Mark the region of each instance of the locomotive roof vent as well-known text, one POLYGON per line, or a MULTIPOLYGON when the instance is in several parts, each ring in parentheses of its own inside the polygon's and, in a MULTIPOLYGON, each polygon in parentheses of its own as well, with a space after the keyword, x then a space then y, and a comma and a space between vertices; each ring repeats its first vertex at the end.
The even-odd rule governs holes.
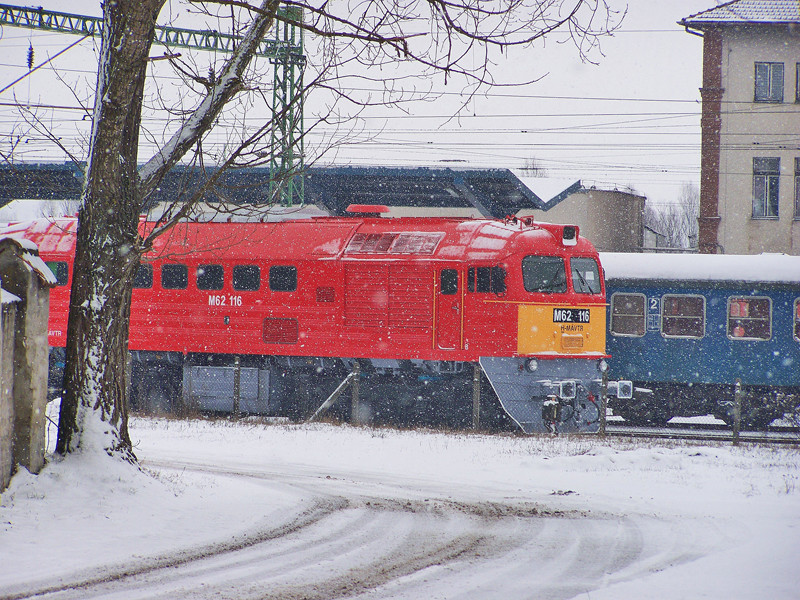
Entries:
POLYGON ((367 204, 350 204, 347 208, 345 212, 357 214, 361 216, 365 216, 380 217, 382 213, 388 213, 389 209, 387 205, 367 204))

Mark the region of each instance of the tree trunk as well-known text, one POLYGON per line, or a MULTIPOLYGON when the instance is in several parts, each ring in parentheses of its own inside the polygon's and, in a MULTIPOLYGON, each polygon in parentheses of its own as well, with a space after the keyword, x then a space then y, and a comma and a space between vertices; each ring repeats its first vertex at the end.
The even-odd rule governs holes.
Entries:
POLYGON ((125 371, 133 272, 139 263, 141 252, 138 223, 142 203, 138 192, 137 153, 145 75, 157 16, 165 0, 119 0, 104 3, 104 25, 94 111, 89 161, 79 215, 68 324, 65 375, 65 394, 62 401, 56 452, 63 454, 80 449, 97 449, 135 461, 127 429, 127 393, 125 383, 125 371))

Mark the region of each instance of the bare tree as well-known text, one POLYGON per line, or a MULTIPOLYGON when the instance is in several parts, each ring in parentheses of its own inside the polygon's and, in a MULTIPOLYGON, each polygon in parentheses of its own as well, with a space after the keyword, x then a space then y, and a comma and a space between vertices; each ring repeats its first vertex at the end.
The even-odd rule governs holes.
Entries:
POLYGON ((670 203, 658 210, 654 209, 651 205, 646 205, 645 212, 645 224, 664 236, 667 248, 684 249, 698 248, 699 189, 697 185, 688 182, 683 184, 679 198, 676 202, 670 203))
POLYGON ((597 46, 598 38, 613 29, 615 17, 604 0, 509 0, 499 3, 465 0, 411 0, 404 2, 315 3, 287 0, 288 11, 278 11, 278 0, 190 0, 191 6, 217 18, 242 39, 222 64, 203 69, 189 57, 166 55, 183 82, 178 102, 170 106, 165 99, 170 96, 157 79, 147 83, 155 24, 166 0, 116 0, 103 3, 103 28, 88 163, 80 207, 67 336, 65 379, 66 392, 62 402, 57 451, 63 454, 79 449, 96 449, 135 460, 128 435, 125 366, 133 276, 142 255, 151 248, 155 238, 192 213, 194 204, 215 185, 225 168, 258 165, 277 151, 272 146, 274 121, 253 125, 244 115, 268 95, 258 80, 264 75, 253 61, 259 43, 272 28, 290 23, 304 30, 313 41, 309 71, 300 94, 312 89, 328 95, 330 102, 315 123, 335 123, 341 114, 337 102, 356 107, 372 104, 395 105, 430 94, 436 77, 463 87, 465 100, 485 87, 503 83, 493 80, 492 68, 511 48, 533 49, 537 41, 556 34, 574 43, 578 55, 584 59, 597 46), (202 176, 201 184, 162 212, 151 229, 139 231, 139 215, 163 178, 180 160, 202 176), (164 110, 166 125, 162 133, 142 128, 142 111, 164 110), (140 166, 139 149, 144 140, 159 149, 140 166), (226 139, 213 144, 210 135, 227 118, 226 139), (356 94, 358 81, 367 90, 356 94))

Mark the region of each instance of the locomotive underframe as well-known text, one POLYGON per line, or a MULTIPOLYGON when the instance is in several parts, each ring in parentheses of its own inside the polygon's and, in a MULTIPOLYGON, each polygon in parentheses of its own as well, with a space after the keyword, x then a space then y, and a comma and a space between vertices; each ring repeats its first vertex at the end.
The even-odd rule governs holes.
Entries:
MULTIPOLYGON (((674 417, 694 417, 712 415, 730 425, 734 423, 735 397, 735 385, 719 384, 701 384, 634 382, 635 390, 631 399, 613 399, 610 403, 613 414, 622 417, 628 424, 639 425, 664 426, 674 417)), ((745 427, 764 430, 774 421, 788 415, 794 415, 800 405, 800 387, 742 386, 741 424, 745 427)))
MULTIPOLYGON (((590 359, 556 358, 531 362, 531 358, 493 357, 479 360, 484 377, 474 382, 474 364, 460 361, 358 359, 359 400, 357 405, 340 399, 327 414, 335 420, 414 427, 427 426, 468 428, 476 417, 476 395, 481 428, 511 430, 518 427, 527 433, 595 432, 599 429, 601 381, 599 361, 590 359)), ((308 419, 354 369, 356 360, 351 358, 266 356, 131 351, 129 395, 132 410, 146 414, 179 415, 192 413, 260 415, 302 421, 308 419)), ((55 348, 51 352, 51 379, 55 381, 63 360, 63 349, 55 348)), ((60 385, 51 384, 53 396, 60 392, 60 385)))

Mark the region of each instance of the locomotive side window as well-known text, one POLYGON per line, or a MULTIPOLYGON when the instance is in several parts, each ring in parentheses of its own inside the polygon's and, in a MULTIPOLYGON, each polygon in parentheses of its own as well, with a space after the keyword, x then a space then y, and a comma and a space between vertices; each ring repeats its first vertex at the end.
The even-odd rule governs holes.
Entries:
POLYGON ((507 275, 504 268, 497 266, 491 267, 472 267, 468 269, 468 291, 482 293, 491 293, 500 294, 506 292, 505 276, 507 275))
POLYGON ((269 287, 271 291, 291 292, 297 290, 297 268, 293 266, 281 266, 277 265, 270 267, 269 273, 269 287))
POLYGON ((152 288, 153 284, 153 269, 152 264, 146 263, 142 263, 137 268, 133 281, 133 288, 152 288))
POLYGON ((235 290, 244 291, 257 291, 260 287, 260 267, 253 265, 235 265, 232 271, 232 285, 235 290))
POLYGON ((597 294, 601 293, 601 285, 598 264, 593 258, 580 258, 576 257, 570 259, 571 272, 573 288, 576 293, 585 294, 597 294))
POLYGON ((183 264, 163 264, 161 270, 161 284, 163 289, 186 289, 188 285, 188 267, 183 264))
POLYGON ((699 338, 703 337, 705 333, 705 300, 704 296, 682 295, 665 295, 662 300, 662 334, 666 337, 699 338))
POLYGON ((544 256, 530 255, 523 258, 522 265, 523 283, 526 291, 530 292, 553 293, 561 293, 567 291, 566 275, 564 259, 556 256, 544 256))
POLYGON ((771 336, 771 300, 767 298, 741 297, 731 297, 728 301, 727 333, 729 338, 739 340, 768 340, 771 336))
POLYGON ((611 323, 610 330, 613 335, 622 336, 631 336, 640 337, 644 335, 646 331, 646 315, 645 308, 646 304, 644 294, 634 294, 614 293, 611 298, 611 323))
POLYGON ((201 290, 222 290, 224 282, 224 270, 222 265, 212 264, 198 266, 196 274, 197 278, 197 288, 201 290))
POLYGON ((440 283, 441 290, 441 294, 446 295, 455 295, 458 291, 458 273, 456 269, 443 269, 441 272, 441 279, 440 283))
POLYGON ((51 261, 46 263, 55 276, 57 285, 62 286, 67 285, 69 271, 67 262, 57 261, 51 261))

